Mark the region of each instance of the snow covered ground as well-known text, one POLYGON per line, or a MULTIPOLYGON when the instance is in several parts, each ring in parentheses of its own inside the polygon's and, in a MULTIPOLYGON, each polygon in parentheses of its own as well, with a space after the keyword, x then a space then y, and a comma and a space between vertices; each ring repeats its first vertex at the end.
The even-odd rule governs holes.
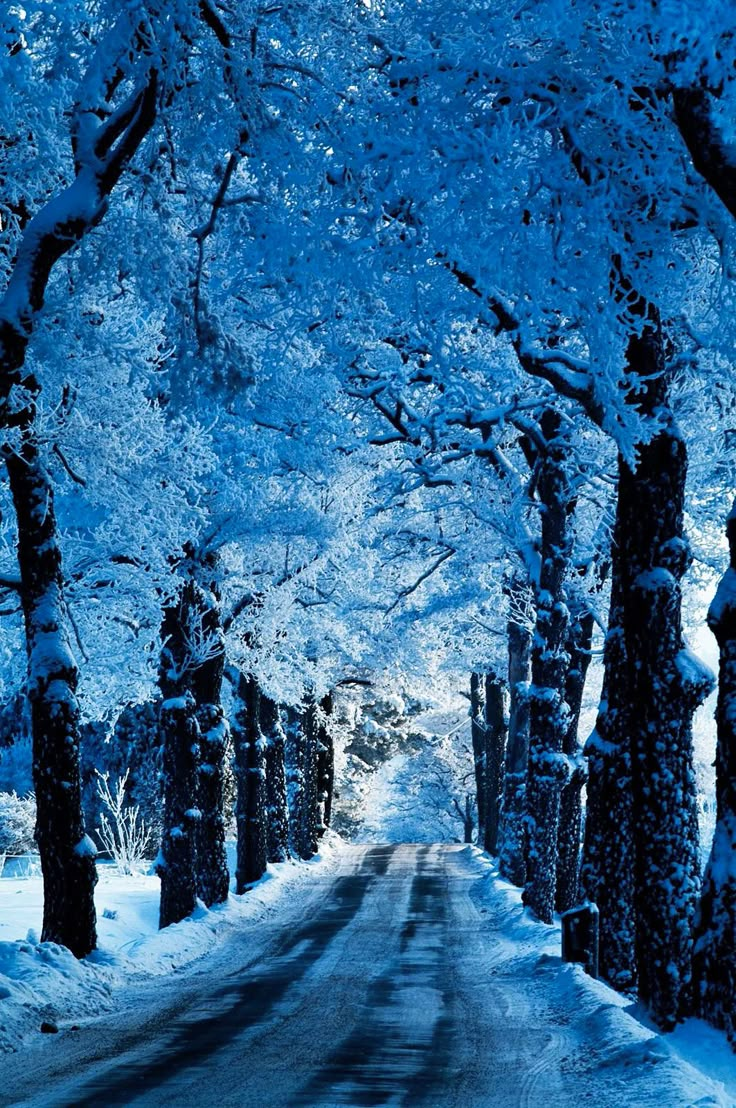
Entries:
MULTIPOLYGON (((113 1009, 125 988, 146 978, 168 975, 186 969, 226 941, 235 929, 256 928, 277 917, 283 902, 308 883, 315 869, 328 872, 334 863, 336 838, 331 836, 323 845, 322 853, 308 863, 287 863, 269 866, 268 874, 242 898, 231 894, 227 902, 208 911, 203 906, 194 917, 159 932, 158 927, 160 880, 152 875, 120 876, 113 865, 102 865, 95 895, 98 919, 99 948, 81 963, 63 947, 38 941, 42 917, 42 878, 0 879, 0 1054, 14 1051, 38 1037, 42 1022, 67 1025, 113 1009)), ((230 844, 230 870, 234 872, 234 845, 230 844)))
MULTIPOLYGON (((112 1010, 70 1031, 82 995, 67 992, 68 1009, 59 1036, 33 1036, 20 1053, 6 1057, 0 1068, 6 1103, 45 1108, 60 1105, 139 1104, 144 1106, 253 1104, 265 1108, 427 1104, 440 1108, 561 1108, 592 1102, 599 1108, 735 1108, 736 1065, 722 1037, 694 1023, 667 1037, 646 1026, 623 998, 559 959, 559 931, 532 921, 521 905, 519 891, 499 880, 492 863, 475 848, 459 846, 333 846, 326 859, 310 867, 285 867, 241 902, 154 936, 139 905, 137 919, 146 932, 117 954, 108 949, 106 994, 89 1005, 112 1010), (141 972, 166 974, 143 985, 141 972), (123 988, 126 966, 139 977, 123 988)), ((89 983, 101 979, 102 965, 80 966, 89 983)))

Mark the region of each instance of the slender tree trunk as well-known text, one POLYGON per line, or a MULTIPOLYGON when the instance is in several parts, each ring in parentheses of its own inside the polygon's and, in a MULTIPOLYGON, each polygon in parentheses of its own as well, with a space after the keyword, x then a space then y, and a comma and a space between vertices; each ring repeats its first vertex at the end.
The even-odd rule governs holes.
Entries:
POLYGON ((486 751, 485 708, 484 696, 485 692, 485 684, 484 675, 479 673, 472 673, 470 681, 471 711, 471 741, 473 754, 476 789, 476 799, 478 818, 478 840, 481 844, 484 840, 484 833, 486 810, 486 769, 485 765, 486 751))
POLYGON ((501 875, 520 888, 524 886, 526 876, 524 812, 529 742, 529 694, 531 643, 531 633, 512 616, 508 623, 509 679, 509 726, 504 775, 504 795, 501 819, 499 869, 501 875))
POLYGON ((319 813, 318 838, 322 838, 331 823, 332 802, 334 787, 334 740, 331 728, 331 719, 333 711, 333 698, 329 692, 321 699, 317 715, 317 780, 319 813))
POLYGON ((587 772, 578 738, 578 730, 587 671, 589 666, 594 622, 592 614, 578 608, 571 621, 566 651, 570 660, 565 681, 565 697, 569 714, 563 750, 569 761, 570 773, 561 795, 556 894, 556 910, 563 913, 575 906, 578 900, 579 869, 582 828, 582 790, 586 780, 587 772))
POLYGON ((485 680, 485 798, 484 850, 495 856, 498 851, 499 835, 504 778, 504 768, 507 727, 504 709, 504 682, 493 673, 487 673, 485 680))
POLYGON ((239 671, 235 684, 237 706, 233 720, 232 735, 235 754, 237 846, 236 891, 241 894, 262 876, 267 867, 268 845, 266 809, 265 744, 260 728, 260 692, 256 679, 239 671))
POLYGON ((530 728, 529 763, 526 796, 527 820, 527 874, 523 900, 540 920, 550 924, 554 916, 561 793, 566 779, 567 764, 563 751, 568 725, 568 712, 564 697, 565 679, 569 660, 565 648, 568 626, 568 612, 565 600, 565 580, 569 565, 571 543, 568 522, 572 505, 568 475, 569 445, 562 434, 559 413, 548 408, 541 418, 541 428, 547 445, 539 460, 538 490, 541 507, 541 563, 539 587, 537 594, 537 617, 532 650, 532 684, 530 692, 530 728))
POLYGON ((288 841, 289 834, 285 758, 285 737, 281 723, 279 707, 274 701, 261 692, 260 703, 260 727, 265 743, 267 827, 267 858, 269 862, 284 862, 289 858, 288 841))
POLYGON ((62 567, 54 505, 53 489, 32 434, 32 416, 29 412, 29 427, 23 429, 19 453, 6 453, 6 463, 18 526, 18 556, 29 668, 29 695, 31 702, 33 737, 33 773, 37 807, 36 837, 40 853, 44 888, 43 940, 65 945, 78 957, 86 956, 96 945, 96 918, 93 892, 96 884, 95 847, 85 833, 82 811, 79 754, 80 720, 76 694, 78 671, 69 642, 63 592, 62 567))
POLYGON ((704 877, 702 895, 696 927, 694 968, 696 1013, 727 1033, 732 1046, 736 1049, 736 501, 726 523, 731 560, 708 613, 708 623, 718 642, 720 657, 717 721, 716 784, 716 830, 704 877))
POLYGON ((692 714, 712 685, 709 673, 683 646, 680 581, 690 562, 683 526, 683 504, 687 463, 686 448, 670 413, 661 328, 652 306, 640 305, 644 331, 629 341, 629 366, 642 382, 636 402, 643 415, 657 417, 659 432, 640 449, 635 470, 621 458, 612 568, 611 614, 605 652, 606 677, 596 730, 585 748, 589 758, 588 808, 582 877, 584 892, 599 907, 601 932, 601 972, 616 988, 632 987, 638 976, 639 994, 660 1026, 670 1028, 688 1005, 691 974, 692 932, 699 887, 696 796, 692 759, 692 714))

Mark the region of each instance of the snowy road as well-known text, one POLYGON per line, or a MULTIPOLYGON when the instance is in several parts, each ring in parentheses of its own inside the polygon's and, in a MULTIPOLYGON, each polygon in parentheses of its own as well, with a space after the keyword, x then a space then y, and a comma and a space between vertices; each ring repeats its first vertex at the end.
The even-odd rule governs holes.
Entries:
POLYGON ((512 929, 535 927, 519 917, 510 930, 508 898, 492 891, 471 851, 458 847, 394 845, 344 848, 337 872, 317 876, 307 895, 268 925, 258 950, 236 940, 179 981, 141 989, 129 1007, 60 1036, 2 1064, 0 1102, 41 1106, 175 1105, 202 1108, 353 1105, 458 1108, 521 1106, 678 1106, 724 1103, 709 1096, 710 1085, 669 1055, 658 1036, 621 1031, 621 1019, 633 1023, 621 1010, 584 1002, 588 985, 573 971, 521 944, 512 929))

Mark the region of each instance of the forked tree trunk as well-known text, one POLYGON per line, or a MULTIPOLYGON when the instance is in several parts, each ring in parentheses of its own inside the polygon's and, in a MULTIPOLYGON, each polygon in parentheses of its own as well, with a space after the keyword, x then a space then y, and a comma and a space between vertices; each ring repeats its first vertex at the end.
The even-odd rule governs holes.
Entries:
POLYGON ((51 483, 30 430, 24 430, 19 453, 7 453, 5 458, 18 525, 18 556, 29 668, 29 696, 31 701, 33 736, 33 774, 37 806, 36 838, 40 853, 44 890, 42 940, 67 946, 78 958, 87 955, 96 945, 96 921, 94 891, 96 882, 95 847, 85 833, 82 811, 79 756, 80 722, 76 693, 78 673, 66 630, 67 620, 64 603, 61 559, 51 483))
POLYGON ((530 631, 513 617, 508 621, 509 725, 504 774, 504 795, 501 818, 499 862, 499 873, 519 888, 524 886, 526 874, 525 847, 525 798, 529 741, 529 695, 531 636, 530 631))
POLYGON ((556 893, 556 910, 561 913, 574 907, 578 900, 579 869, 582 829, 582 791, 587 775, 587 771, 578 737, 578 730, 586 677, 590 661, 594 621, 591 612, 579 609, 572 616, 566 649, 569 661, 565 684, 565 697, 569 714, 563 750, 569 761, 569 776, 561 794, 556 893))
POLYGON ((493 673, 487 673, 485 680, 485 816, 483 847, 489 854, 496 855, 498 851, 499 833, 504 780, 504 772, 507 726, 504 708, 505 683, 493 673))
POLYGON ((234 685, 237 706, 233 717, 232 734, 235 757, 237 843, 236 892, 241 894, 262 876, 267 866, 268 845, 266 811, 265 744, 260 728, 260 692, 257 681, 251 676, 238 672, 234 685))
POLYGON ((267 848, 267 858, 269 862, 284 862, 289 858, 288 841, 289 832, 285 762, 285 737, 281 722, 279 707, 271 698, 261 692, 260 701, 260 726, 265 744, 267 848))
POLYGON ((699 913, 696 924, 694 970, 695 986, 695 1012, 725 1032, 736 1050, 736 501, 727 521, 727 533, 730 551, 730 565, 722 579, 708 614, 708 623, 718 642, 720 653, 719 683, 717 713, 716 794, 716 829, 704 877, 699 913))
POLYGON ((485 762, 486 752, 485 709, 485 681, 483 673, 471 673, 470 684, 471 742, 472 747, 476 788, 475 792, 477 809, 478 842, 483 843, 486 809, 486 767, 485 762))
POLYGON ((539 585, 536 596, 537 616, 532 649, 532 683, 530 691, 530 734, 528 775, 526 793, 527 829, 526 880, 523 901, 542 922, 551 923, 554 916, 561 793, 567 778, 567 764, 563 751, 568 725, 568 712, 564 697, 565 680, 569 660, 565 649, 568 627, 568 612, 565 600, 565 580, 569 567, 571 539, 568 525, 572 502, 568 473, 569 445, 562 433, 559 413, 547 408, 541 418, 541 428, 546 445, 539 458, 537 485, 541 508, 541 563, 539 585))

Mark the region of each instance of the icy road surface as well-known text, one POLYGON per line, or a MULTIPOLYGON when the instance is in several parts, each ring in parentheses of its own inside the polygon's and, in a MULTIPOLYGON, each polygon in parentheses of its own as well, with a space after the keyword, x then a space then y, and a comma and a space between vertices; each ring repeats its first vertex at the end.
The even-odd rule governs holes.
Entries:
POLYGON ((345 847, 337 871, 315 876, 314 884, 254 939, 245 935, 199 963, 198 972, 132 992, 126 1007, 5 1060, 0 1071, 0 1103, 52 1106, 166 1105, 197 1108, 355 1105, 457 1108, 520 1106, 626 1108, 725 1104, 710 1082, 673 1055, 660 1037, 644 1029, 608 999, 609 992, 539 949, 539 926, 527 921, 468 849, 460 846, 405 845, 345 847))

